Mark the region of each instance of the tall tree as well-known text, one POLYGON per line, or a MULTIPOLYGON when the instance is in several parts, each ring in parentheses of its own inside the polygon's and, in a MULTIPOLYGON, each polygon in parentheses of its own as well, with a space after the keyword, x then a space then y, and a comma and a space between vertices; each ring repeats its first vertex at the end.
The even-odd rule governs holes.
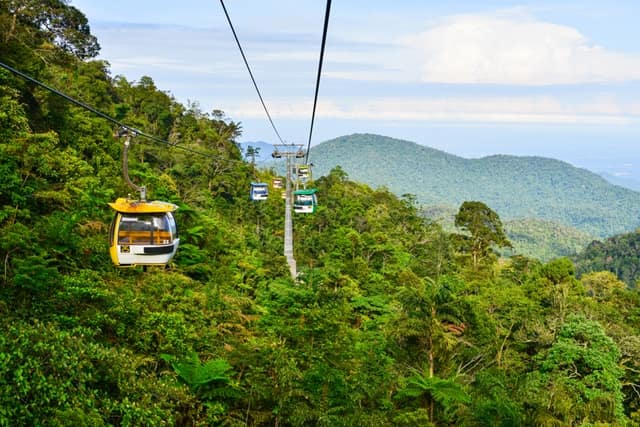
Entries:
MULTIPOLYGON (((391 335, 408 356, 408 363, 420 366, 419 370, 413 370, 408 385, 411 394, 420 389, 414 397, 421 396, 425 397, 422 410, 426 411, 429 421, 435 422, 437 417, 435 413, 435 402, 441 403, 437 397, 437 390, 446 383, 448 385, 454 382, 450 377, 455 375, 452 365, 457 348, 461 342, 460 338, 466 328, 464 319, 467 306, 465 301, 459 295, 464 283, 445 277, 436 282, 429 279, 422 279, 409 271, 399 276, 400 286, 396 298, 401 307, 397 318, 392 322, 391 335), (424 372, 416 376, 419 371, 424 372)), ((465 400, 454 399, 458 403, 465 400)))
POLYGON ((96 38, 91 33, 86 16, 76 8, 69 5, 69 0, 1 0, 0 5, 0 50, 3 57, 18 50, 24 53, 30 51, 34 54, 48 50, 53 46, 62 52, 74 55, 78 58, 83 59, 95 57, 99 52, 100 47, 96 38))
POLYGON ((460 236, 463 246, 469 253, 471 257, 471 264, 474 270, 477 270, 481 263, 493 255, 492 246, 505 247, 511 247, 511 244, 507 238, 498 214, 491 209, 485 204, 479 201, 464 201, 455 217, 455 225, 470 234, 470 236, 460 236))
POLYGON ((251 165, 255 164, 255 159, 256 157, 260 157, 259 153, 261 149, 259 148, 261 147, 254 147, 250 145, 249 145, 246 150, 246 157, 251 159, 251 165))

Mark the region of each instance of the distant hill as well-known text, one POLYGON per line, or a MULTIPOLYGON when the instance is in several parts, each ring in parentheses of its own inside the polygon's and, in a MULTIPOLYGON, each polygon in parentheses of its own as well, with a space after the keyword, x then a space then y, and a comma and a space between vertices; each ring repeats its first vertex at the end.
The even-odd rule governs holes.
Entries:
POLYGON ((637 191, 640 191, 640 182, 632 178, 610 174, 602 171, 599 175, 609 182, 616 185, 637 191))
POLYGON ((584 250, 586 246, 594 240, 593 236, 583 231, 556 222, 530 218, 505 221, 504 226, 506 233, 514 248, 513 250, 504 252, 504 256, 519 254, 538 259, 545 262, 557 257, 567 256, 571 257, 584 250))
POLYGON ((497 155, 476 159, 467 159, 411 142, 372 134, 356 134, 327 141, 313 147, 310 156, 316 176, 324 175, 339 164, 351 179, 376 187, 385 186, 398 195, 409 193, 417 196, 419 202, 426 205, 459 207, 464 200, 481 200, 496 211, 504 221, 522 218, 535 218, 565 224, 592 235, 605 237, 633 230, 640 225, 640 193, 611 184, 597 174, 573 166, 565 162, 547 158, 497 155))
POLYGON ((603 241, 595 241, 588 245, 586 249, 573 259, 576 265, 577 274, 581 275, 585 273, 597 271, 610 271, 617 275, 619 279, 625 282, 631 287, 635 287, 640 279, 640 230, 634 232, 618 235, 607 239, 603 241))
MULTIPOLYGON (((513 245, 513 250, 503 250, 501 255, 508 256, 517 254, 541 260, 545 262, 557 257, 566 256, 572 257, 584 250, 596 237, 569 226, 552 221, 529 218, 523 218, 504 221, 503 226, 508 238, 513 245)), ((446 231, 457 232, 453 220, 459 208, 443 206, 424 206, 421 211, 422 215, 439 223, 446 231)))

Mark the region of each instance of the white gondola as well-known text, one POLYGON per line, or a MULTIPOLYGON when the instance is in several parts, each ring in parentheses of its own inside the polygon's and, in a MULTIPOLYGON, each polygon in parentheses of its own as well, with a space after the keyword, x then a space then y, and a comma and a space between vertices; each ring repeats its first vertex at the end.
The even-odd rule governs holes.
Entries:
POLYGON ((260 183, 252 182, 250 188, 250 197, 252 201, 262 201, 267 200, 268 196, 268 185, 265 183, 260 183))

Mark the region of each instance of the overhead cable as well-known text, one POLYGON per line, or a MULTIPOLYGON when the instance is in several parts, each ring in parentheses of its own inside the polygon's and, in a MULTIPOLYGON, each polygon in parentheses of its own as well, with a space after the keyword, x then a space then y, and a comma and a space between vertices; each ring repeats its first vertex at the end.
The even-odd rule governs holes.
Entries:
POLYGON ((308 144, 305 157, 305 163, 308 163, 309 153, 312 138, 316 109, 322 70, 324 53, 328 28, 331 4, 331 0, 327 0, 323 32, 320 55, 317 75, 313 108, 309 136, 308 144))
POLYGON ((250 67, 246 57, 231 20, 226 8, 223 0, 220 0, 222 7, 231 30, 244 62, 249 73, 251 79, 255 88, 265 112, 271 125, 281 144, 285 144, 279 133, 275 125, 267 108, 257 84, 250 67))
MULTIPOLYGON (((173 147, 196 154, 209 157, 218 157, 209 154, 180 145, 175 144, 127 125, 112 117, 94 108, 87 104, 77 100, 66 94, 54 88, 49 86, 22 72, 0 61, 0 66, 24 79, 33 83, 65 99, 70 102, 95 114, 100 117, 117 125, 123 129, 129 130, 140 136, 144 137, 155 142, 173 147)), ((232 159, 224 159, 228 160, 232 161, 232 159)))

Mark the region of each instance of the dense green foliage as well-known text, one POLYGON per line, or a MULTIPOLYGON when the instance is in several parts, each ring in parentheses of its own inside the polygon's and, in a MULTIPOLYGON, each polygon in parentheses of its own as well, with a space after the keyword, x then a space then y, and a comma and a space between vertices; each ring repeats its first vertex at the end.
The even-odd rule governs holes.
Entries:
MULTIPOLYGON (((108 202, 130 191, 121 178, 121 141, 114 139, 112 125, 2 71, 0 76, 0 425, 145 426, 243 425, 260 426, 413 426, 622 425, 640 422, 640 335, 640 294, 625 287, 611 273, 595 272, 577 279, 572 262, 564 257, 545 264, 522 256, 500 261, 484 243, 503 244, 499 216, 477 204, 462 205, 459 235, 484 238, 482 246, 469 245, 418 214, 415 197, 398 198, 388 191, 354 182, 338 167, 314 181, 322 202, 316 214, 295 217, 295 254, 301 275, 293 282, 282 253, 283 201, 277 196, 256 204, 248 199, 250 181, 271 181, 271 171, 259 171, 243 161, 235 142, 241 128, 218 111, 203 113, 195 105, 183 106, 158 89, 148 76, 137 82, 110 76, 107 63, 87 60, 87 49, 67 48, 63 37, 19 12, 14 31, 23 38, 2 52, 4 60, 134 126, 210 155, 201 156, 137 139, 129 162, 133 180, 147 185, 153 198, 176 202, 182 244, 169 269, 114 269, 107 254, 108 202), (44 66, 41 48, 59 59, 44 66), (479 247, 483 256, 480 265, 468 262, 479 247), (472 226, 482 218, 491 222, 489 230, 472 226)), ((0 36, 5 37, 17 5, 31 5, 26 1, 2 2, 0 36)), ((62 2, 43 2, 41 7, 75 29, 78 21, 61 19, 68 13, 77 14, 62 2)), ((83 43, 75 39, 73 46, 94 46, 85 28, 83 43)))
POLYGON ((640 224, 640 199, 637 192, 610 184, 598 175, 557 160, 537 157, 522 157, 498 155, 476 159, 466 159, 410 142, 370 134, 355 134, 334 139, 313 147, 312 154, 318 172, 324 174, 338 164, 354 179, 375 187, 385 186, 398 195, 409 193, 416 195, 419 202, 427 206, 438 205, 458 206, 466 200, 481 200, 506 220, 533 218, 557 222, 596 236, 606 237, 636 229, 640 224))
POLYGON ((640 279, 640 230, 631 233, 623 234, 612 237, 602 241, 592 241, 585 250, 581 252, 574 258, 578 274, 596 271, 610 271, 630 286, 635 287, 640 279))

